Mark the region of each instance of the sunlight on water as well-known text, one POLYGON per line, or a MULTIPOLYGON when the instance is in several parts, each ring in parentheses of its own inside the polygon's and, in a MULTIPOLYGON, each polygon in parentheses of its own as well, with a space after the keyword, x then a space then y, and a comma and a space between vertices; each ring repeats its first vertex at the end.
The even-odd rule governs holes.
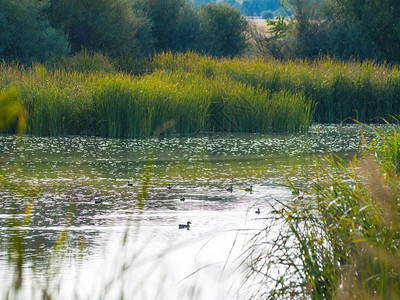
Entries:
MULTIPOLYGON (((39 296, 41 289, 48 288, 56 299, 117 299, 123 296, 128 299, 231 299, 237 297, 242 275, 239 257, 251 236, 265 226, 263 215, 268 214, 269 204, 276 200, 289 201, 293 196, 283 185, 293 168, 307 168, 313 164, 313 154, 321 155, 333 152, 343 155, 353 155, 360 147, 360 126, 318 126, 311 129, 309 135, 283 134, 263 135, 251 134, 187 136, 156 139, 133 139, 119 140, 91 137, 59 137, 55 138, 0 136, 0 170, 1 174, 0 205, 0 280, 6 288, 12 285, 14 270, 7 254, 18 229, 24 233, 24 278, 21 298, 39 296), (67 227, 67 239, 58 256, 52 257, 55 242, 67 227), (150 179, 147 184, 146 200, 142 209, 140 203, 147 163, 151 166, 150 179), (28 224, 21 226, 26 217, 25 209, 28 200, 33 200, 33 212, 28 224), (178 224, 185 224, 191 222, 191 230, 178 230, 178 224), (232 184, 233 192, 226 191, 232 184), (252 184, 253 192, 246 191, 252 184), (257 207, 262 211, 255 215, 257 207)), ((240 294, 244 299, 252 287, 242 287, 240 294)), ((4 295, 8 290, 0 290, 4 295)))

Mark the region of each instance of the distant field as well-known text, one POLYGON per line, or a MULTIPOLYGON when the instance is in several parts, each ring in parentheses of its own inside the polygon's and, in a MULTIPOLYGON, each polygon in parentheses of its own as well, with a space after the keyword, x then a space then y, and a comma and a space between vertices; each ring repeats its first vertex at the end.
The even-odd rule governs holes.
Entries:
POLYGON ((269 36, 268 29, 272 26, 267 25, 266 20, 261 18, 257 18, 259 17, 255 18, 247 18, 251 26, 255 26, 259 31, 264 32, 268 35, 265 36, 269 36))

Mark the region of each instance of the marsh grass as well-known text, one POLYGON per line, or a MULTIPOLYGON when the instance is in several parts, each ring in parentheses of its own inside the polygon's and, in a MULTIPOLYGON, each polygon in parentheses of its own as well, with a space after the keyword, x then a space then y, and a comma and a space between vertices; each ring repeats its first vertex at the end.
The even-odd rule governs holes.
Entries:
POLYGON ((179 69, 215 77, 224 75, 244 84, 270 91, 274 93, 284 90, 294 93, 302 93, 317 104, 314 120, 318 122, 335 123, 351 117, 363 122, 370 122, 377 116, 386 118, 390 115, 399 111, 400 82, 400 74, 397 66, 384 65, 371 61, 358 62, 353 60, 344 62, 327 57, 314 60, 279 61, 254 58, 216 59, 198 55, 193 53, 179 54, 166 53, 154 57, 152 64, 154 69, 164 69, 174 72, 179 69))
POLYGON ((197 64, 204 73, 190 70, 194 67, 169 57, 173 54, 164 54, 168 62, 159 63, 156 58, 152 61, 154 72, 139 77, 107 70, 96 70, 93 61, 102 61, 102 57, 91 59, 85 52, 72 60, 71 64, 64 63, 58 68, 47 68, 43 65, 34 65, 28 68, 3 64, 0 69, 0 81, 6 87, 12 84, 20 92, 22 100, 28 112, 27 133, 38 135, 96 135, 112 137, 133 137, 150 136, 162 124, 173 119, 176 126, 163 134, 174 132, 181 133, 194 133, 208 131, 243 132, 305 132, 311 123, 314 105, 303 93, 293 93, 285 90, 274 92, 241 82, 226 74, 212 75, 214 59, 199 56, 189 53, 185 56, 193 59, 198 58, 202 60, 197 64), (74 65, 73 61, 78 61, 77 66, 81 65, 82 69, 74 65))
POLYGON ((399 299, 400 293, 399 244, 400 240, 399 195, 399 180, 396 169, 397 159, 391 154, 397 148, 399 129, 397 125, 378 129, 378 139, 368 140, 369 151, 364 153, 361 158, 347 162, 336 156, 325 157, 324 163, 316 160, 314 173, 307 178, 301 177, 299 181, 290 181, 290 186, 295 197, 291 203, 278 202, 273 205, 269 226, 254 237, 244 257, 249 264, 247 280, 261 276, 262 280, 257 283, 260 288, 254 295, 255 300, 261 295, 270 299, 302 299, 306 298, 317 299, 399 299), (301 188, 295 186, 300 182, 304 183, 301 188), (388 164, 389 157, 393 164, 388 164))
POLYGON ((105 55, 83 51, 72 57, 50 60, 44 64, 34 64, 29 67, 4 63, 0 64, 0 85, 2 89, 15 88, 28 111, 27 133, 38 135, 96 135, 112 137, 133 137, 150 136, 161 124, 174 119, 176 126, 163 134, 209 132, 306 132, 311 122, 340 122, 351 117, 367 123, 379 117, 387 117, 400 109, 400 72, 396 66, 380 65, 372 61, 361 63, 354 61, 342 62, 327 58, 310 61, 291 61, 283 62, 253 58, 218 59, 189 52, 182 54, 164 53, 132 62, 123 60, 113 61, 105 55), (121 72, 120 64, 126 64, 121 72))

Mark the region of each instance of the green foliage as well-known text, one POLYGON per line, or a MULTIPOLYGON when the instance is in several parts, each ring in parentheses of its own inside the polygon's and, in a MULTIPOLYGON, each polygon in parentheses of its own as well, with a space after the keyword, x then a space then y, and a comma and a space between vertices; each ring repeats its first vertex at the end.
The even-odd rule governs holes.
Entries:
POLYGON ((364 33, 370 41, 369 46, 378 50, 379 57, 386 60, 400 61, 400 55, 398 49, 400 42, 400 3, 396 0, 372 1, 363 1, 361 2, 353 0, 334 0, 337 6, 341 18, 350 23, 356 24, 362 27, 364 33))
POLYGON ((30 69, 2 63, 0 70, 0 85, 6 88, 14 85, 21 93, 29 112, 28 133, 49 135, 70 134, 88 134, 127 137, 150 135, 159 125, 171 120, 175 121, 174 131, 187 133, 205 130, 247 132, 292 131, 305 131, 313 117, 318 122, 339 122, 350 117, 368 123, 377 116, 386 117, 396 111, 400 111, 400 72, 397 67, 382 65, 369 61, 359 63, 354 61, 346 63, 327 58, 313 61, 280 61, 256 59, 218 59, 189 52, 185 54, 165 53, 141 60, 130 60, 114 62, 104 55, 83 52, 71 58, 49 63, 46 67, 36 64, 30 69), (117 73, 122 64, 126 65, 128 73, 117 73), (137 77, 128 74, 145 74, 137 77))
POLYGON ((395 122, 394 124, 389 124, 385 119, 385 125, 378 127, 375 131, 375 135, 367 141, 364 142, 371 150, 375 152, 385 173, 389 174, 391 176, 397 176, 400 172, 400 130, 398 122, 399 122, 398 118, 393 117, 395 122))
POLYGON ((186 71, 199 72, 212 76, 228 76, 239 82, 276 93, 285 90, 295 93, 304 93, 307 99, 312 99, 317 105, 314 117, 317 122, 337 123, 349 117, 365 122, 369 122, 374 118, 378 116, 386 117, 396 111, 400 111, 400 104, 398 100, 400 96, 400 70, 395 66, 380 65, 372 61, 366 61, 362 63, 354 61, 343 62, 328 58, 323 58, 312 61, 287 61, 283 62, 272 60, 249 59, 203 60, 193 57, 177 55, 170 59, 165 59, 169 56, 158 56, 154 58, 155 68, 161 68, 173 71, 180 68, 186 71))
MULTIPOLYGON (((130 137, 149 136, 162 125, 172 121, 176 124, 168 132, 191 133, 206 131, 255 132, 287 131, 291 132, 306 131, 311 121, 313 112, 313 104, 301 93, 285 91, 273 92, 241 82, 224 72, 218 73, 218 60, 189 53, 182 55, 174 55, 168 53, 157 56, 147 63, 154 69, 153 73, 140 77, 135 77, 125 74, 101 71, 81 72, 65 68, 58 69, 53 67, 50 71, 40 64, 24 70, 16 66, 1 65, 0 80, 4 85, 12 75, 13 81, 6 84, 17 86, 29 115, 27 122, 27 133, 39 135, 94 135, 114 137, 130 137)), ((235 61, 231 66, 241 68, 241 61, 235 61)), ((84 63, 89 59, 84 57, 84 63)))
POLYGON ((40 61, 45 59, 51 55, 66 55, 70 50, 66 37, 58 30, 54 29, 50 25, 42 16, 44 7, 48 1, 26 0, 0 0, 0 59, 9 61, 13 60, 17 60, 28 63, 35 60, 40 61))
MULTIPOLYGON (((346 63, 327 58, 313 61, 281 61, 254 59, 217 59, 192 53, 180 54, 165 53, 155 56, 151 59, 118 61, 116 65, 106 57, 99 54, 89 55, 85 51, 69 60, 51 63, 47 69, 39 65, 26 69, 22 67, 4 64, 0 67, 0 84, 6 88, 12 85, 18 86, 26 102, 30 117, 28 121, 29 133, 42 134, 84 134, 134 136, 149 135, 159 124, 155 121, 158 117, 163 123, 172 119, 176 121, 175 129, 179 132, 193 132, 205 130, 221 130, 250 132, 305 130, 312 118, 319 122, 339 122, 350 117, 365 122, 369 122, 378 116, 387 117, 395 111, 400 111, 400 72, 397 67, 381 65, 370 61, 359 63, 354 61, 346 63), (108 125, 101 127, 97 125, 118 122, 117 117, 108 123, 104 123, 105 117, 95 113, 96 103, 99 89, 107 87, 117 78, 121 78, 116 82, 123 82, 123 96, 117 96, 121 89, 115 89, 115 99, 125 99, 114 102, 122 112, 120 122, 125 123, 123 115, 128 114, 125 105, 136 103, 131 113, 136 114, 139 107, 143 108, 134 124, 143 124, 141 129, 128 129, 130 125, 121 125, 122 129, 108 131, 108 125), (292 104, 294 113, 285 112, 285 116, 295 119, 293 127, 288 120, 273 121, 275 112, 285 111, 285 107, 275 108, 290 102, 286 97, 287 94, 296 101, 292 104), (197 119, 185 112, 198 110, 202 112, 201 101, 209 110, 211 121, 200 114, 197 119), (120 74, 116 71, 125 63, 126 71, 132 74, 146 74, 141 77, 120 74), (271 101, 277 106, 268 106, 265 115, 263 105, 272 99, 279 99, 283 102, 271 101), (170 105, 176 101, 187 106, 173 109, 163 105, 170 105), (160 114, 157 118, 153 107, 160 107, 160 114), (49 128, 49 116, 53 116, 50 122, 57 122, 49 128), (249 124, 250 120, 258 120, 254 126, 249 124), (58 103, 52 112, 52 102, 58 103), (154 97, 156 105, 150 106, 154 97), (187 94, 176 93, 175 89, 187 94), (190 108, 189 102, 193 104, 195 108, 190 108), (221 123, 213 124, 213 120, 221 123), (152 88, 146 87, 145 82, 152 88), (58 120, 54 116, 61 116, 58 120)), ((109 98, 113 99, 113 92, 108 92, 109 98)), ((103 100, 105 94, 101 93, 103 100)))
POLYGON ((83 50, 100 52, 111 56, 120 61, 122 66, 130 64, 139 58, 149 56, 155 52, 196 50, 220 56, 224 55, 229 56, 240 54, 245 46, 246 23, 239 12, 226 5, 215 5, 203 10, 195 7, 185 0, 75 0, 71 1, 63 0, 0 0, 0 58, 10 61, 17 60, 24 62, 42 61, 51 56, 56 57, 65 56, 71 52, 75 54, 83 50))
POLYGON ((23 133, 25 129, 26 123, 26 112, 20 100, 20 95, 16 89, 8 89, 10 90, 4 91, 0 94, 0 131, 4 130, 15 124, 17 119, 18 129, 18 133, 23 133))
POLYGON ((277 40, 282 38, 285 37, 287 31, 288 25, 284 17, 278 15, 276 19, 266 20, 266 22, 269 28, 269 30, 268 30, 271 35, 271 39, 277 40))
MULTIPOLYGON (((293 25, 293 29, 287 32, 286 36, 276 41, 272 41, 265 37, 262 41, 270 51, 264 51, 264 47, 258 47, 262 54, 269 54, 277 58, 285 59, 296 58, 315 58, 321 55, 329 55, 339 58, 347 59, 356 57, 360 59, 378 59, 382 61, 398 62, 400 58, 399 52, 397 50, 400 44, 400 24, 399 19, 400 5, 397 0, 374 1, 332 0, 316 1, 312 0, 286 0, 281 3, 293 25)), ((258 44, 262 40, 256 40, 258 44)))
POLYGON ((115 71, 115 67, 114 64, 109 57, 99 52, 90 52, 86 50, 81 51, 74 54, 74 55, 62 57, 52 57, 45 62, 46 67, 53 70, 61 69, 71 71, 76 71, 84 73, 97 72, 106 72, 111 73, 115 71))
POLYGON ((380 131, 379 141, 372 144, 367 144, 372 153, 365 153, 361 159, 347 162, 336 156, 325 157, 324 163, 316 160, 315 169, 311 174, 292 180, 289 184, 294 196, 293 200, 286 203, 279 203, 273 206, 270 226, 256 236, 249 250, 249 256, 254 259, 252 267, 249 271, 248 278, 260 271, 264 275, 261 283, 265 287, 258 292, 269 295, 270 299, 281 298, 344 299, 398 299, 400 278, 398 265, 400 236, 399 207, 400 194, 398 173, 384 167, 375 158, 376 154, 380 158, 382 152, 393 153, 398 147, 398 126, 380 131), (275 274, 271 270, 279 270, 275 274), (393 145, 392 140, 397 140, 393 145))
POLYGON ((200 10, 201 28, 202 37, 201 38, 201 50, 205 53, 217 56, 226 56, 231 57, 242 53, 247 46, 246 39, 246 33, 248 29, 248 22, 240 13, 237 9, 233 8, 226 4, 214 4, 210 3, 205 6, 202 6, 200 10))
POLYGON ((139 55, 148 53, 152 45, 152 37, 149 35, 151 30, 151 23, 145 16, 132 10, 130 1, 126 0, 101 0, 97 1, 85 0, 63 1, 65 0, 51 0, 49 8, 47 10, 47 15, 51 23, 54 27, 62 29, 69 38, 73 52, 79 51, 83 48, 90 50, 102 51, 110 53, 114 55, 123 55, 132 54, 139 55))
POLYGON ((142 11, 146 14, 153 24, 152 32, 155 40, 155 50, 159 52, 168 50, 175 51, 183 51, 194 48, 199 29, 199 23, 196 10, 185 0, 135 0, 133 6, 135 10, 142 11))
POLYGON ((307 32, 304 36, 305 43, 303 48, 304 54, 309 57, 315 57, 322 54, 328 54, 333 56, 336 58, 345 60, 352 57, 362 60, 367 59, 372 57, 376 57, 376 49, 370 46, 370 41, 363 31, 361 26, 349 23, 345 21, 341 22, 336 22, 332 21, 330 22, 326 22, 314 31, 307 32))

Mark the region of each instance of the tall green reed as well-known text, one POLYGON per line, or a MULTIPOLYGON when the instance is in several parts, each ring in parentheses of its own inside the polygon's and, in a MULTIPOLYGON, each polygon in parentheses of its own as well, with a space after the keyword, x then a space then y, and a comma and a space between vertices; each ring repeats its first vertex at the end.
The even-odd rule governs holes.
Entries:
POLYGON ((290 180, 290 186, 295 196, 291 203, 278 202, 272 206, 271 223, 267 228, 255 236, 246 253, 246 258, 251 261, 247 279, 261 273, 260 289, 255 295, 255 299, 262 294, 270 299, 281 298, 291 298, 332 299, 336 298, 357 299, 399 299, 400 295, 399 255, 400 251, 399 181, 398 172, 393 164, 387 164, 387 160, 395 150, 399 130, 396 125, 378 131, 378 140, 374 137, 372 141, 365 140, 369 148, 361 158, 347 162, 333 155, 321 162, 316 159, 315 170, 308 176, 290 180))
POLYGON ((0 82, 3 90, 13 85, 20 92, 29 112, 28 133, 43 135, 82 134, 124 137, 149 136, 160 124, 171 119, 176 120, 176 127, 168 132, 231 131, 248 132, 305 131, 312 120, 322 122, 339 122, 351 117, 367 122, 396 113, 400 108, 400 72, 396 66, 379 65, 371 60, 361 63, 355 61, 343 62, 327 58, 311 61, 303 60, 282 62, 257 58, 218 59, 189 52, 183 54, 163 53, 143 60, 144 75, 134 77, 135 72, 121 73, 106 56, 83 52, 73 57, 43 65, 35 64, 30 67, 2 64, 0 68, 0 82))
POLYGON ((315 113, 315 120, 319 122, 339 122, 347 118, 351 117, 363 122, 369 122, 377 116, 384 117, 398 113, 400 108, 398 99, 400 95, 400 74, 397 66, 379 64, 373 61, 358 62, 354 61, 343 62, 327 57, 310 61, 306 60, 286 61, 267 60, 256 58, 217 59, 203 56, 194 53, 178 54, 166 53, 154 57, 153 62, 154 68, 175 71, 179 69, 202 74, 210 74, 214 76, 225 75, 237 81, 254 87, 258 87, 273 93, 285 90, 295 93, 302 92, 308 98, 318 103, 315 113))
MULTIPOLYGON (((217 75, 209 58, 187 53, 186 68, 183 62, 168 58, 173 54, 166 53, 164 59, 169 59, 168 68, 156 70, 153 73, 137 77, 123 73, 95 71, 82 73, 75 70, 57 69, 49 69, 42 65, 36 65, 13 73, 22 75, 14 77, 13 83, 19 91, 29 114, 27 125, 27 133, 43 135, 87 134, 114 137, 127 137, 150 136, 155 129, 169 120, 175 120, 175 127, 167 132, 192 133, 207 131, 250 132, 292 131, 306 131, 311 121, 313 113, 313 104, 304 94, 281 91, 277 93, 244 83, 224 74, 217 75), (191 71, 190 60, 196 60, 203 72, 191 71)), ((10 73, 8 65, 3 65, 0 75, 6 77, 10 73)), ((156 57, 153 65, 157 64, 156 57)))

